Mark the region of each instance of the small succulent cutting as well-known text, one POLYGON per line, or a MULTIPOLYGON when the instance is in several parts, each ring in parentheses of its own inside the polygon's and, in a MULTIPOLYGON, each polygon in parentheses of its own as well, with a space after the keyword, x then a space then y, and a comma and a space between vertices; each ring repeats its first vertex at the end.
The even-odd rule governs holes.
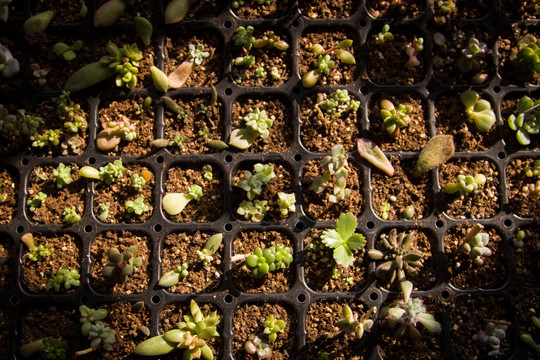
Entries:
POLYGON ((412 111, 412 107, 409 105, 398 104, 397 109, 392 102, 386 99, 382 99, 380 104, 381 106, 380 114, 382 118, 383 122, 382 127, 391 137, 396 137, 400 129, 408 126, 410 120, 409 115, 412 111))
POLYGON ((352 265, 355 259, 352 251, 361 249, 366 243, 366 239, 362 234, 356 233, 357 221, 356 217, 350 212, 345 214, 341 214, 336 222, 336 229, 326 229, 321 236, 322 242, 328 247, 333 249, 333 258, 338 265, 345 267, 352 265))
POLYGON ((471 82, 474 84, 479 84, 483 82, 487 79, 487 74, 480 73, 481 67, 479 60, 480 59, 486 56, 488 49, 486 44, 473 37, 470 38, 466 47, 462 51, 462 56, 456 61, 457 65, 462 73, 467 73, 471 74, 471 82))
POLYGON ((485 328, 478 333, 473 335, 472 339, 474 342, 482 344, 488 350, 487 355, 488 357, 492 357, 500 355, 501 346, 501 342, 506 338, 506 332, 510 324, 505 321, 487 321, 485 328))
POLYGON ((481 231, 483 228, 483 226, 479 224, 475 224, 472 228, 468 230, 465 239, 464 243, 462 245, 462 250, 475 264, 479 266, 483 264, 485 259, 486 258, 492 255, 491 249, 487 247, 489 240, 489 234, 481 231))
POLYGON ((336 60, 339 60, 345 64, 354 65, 356 62, 354 55, 346 49, 351 48, 354 40, 347 39, 342 41, 337 45, 325 50, 320 44, 314 44, 311 50, 318 56, 317 61, 313 64, 314 69, 309 71, 302 76, 302 85, 306 88, 310 88, 316 85, 322 76, 328 75, 331 69, 336 66, 336 60), (331 57, 335 54, 335 58, 331 57))
POLYGON ((113 351, 112 345, 116 342, 116 331, 107 326, 101 321, 107 316, 107 310, 103 309, 104 308, 94 309, 90 308, 84 305, 79 306, 81 329, 81 334, 90 341, 90 347, 76 352, 76 356, 84 355, 101 348, 107 351, 113 351))
POLYGON ((496 118, 495 114, 492 109, 489 101, 480 98, 477 92, 472 90, 468 90, 461 94, 460 99, 465 108, 465 112, 467 113, 467 118, 470 123, 474 123, 479 131, 489 131, 494 124, 495 124, 496 118))
POLYGON ((32 261, 41 261, 52 254, 52 252, 49 248, 48 244, 39 245, 36 248, 33 235, 30 233, 25 233, 21 238, 21 240, 26 246, 29 250, 29 251, 26 257, 32 261))
POLYGON ((62 341, 61 339, 52 337, 45 337, 40 339, 39 339, 23 345, 19 348, 19 352, 23 358, 30 358, 40 353, 47 359, 58 360, 67 360, 67 353, 69 350, 69 345, 67 341, 62 341))
POLYGON ((273 315, 269 314, 263 323, 264 329, 262 333, 256 335, 252 333, 244 345, 244 349, 247 354, 257 355, 258 359, 271 359, 273 350, 271 345, 276 341, 278 333, 284 332, 286 325, 285 321, 280 319, 275 319, 273 315))
POLYGON ((188 263, 184 263, 169 271, 167 273, 163 274, 159 280, 158 285, 162 287, 167 288, 171 287, 175 285, 183 278, 187 277, 189 274, 188 267, 188 263))
POLYGON ((185 60, 171 73, 168 76, 169 88, 176 89, 182 87, 189 78, 195 66, 201 65, 205 59, 210 58, 210 52, 205 51, 205 44, 199 44, 195 45, 193 44, 189 44, 189 57, 185 60))
POLYGON ((516 140, 522 145, 529 145, 531 141, 531 135, 538 135, 540 128, 540 99, 536 101, 527 96, 523 96, 518 102, 516 108, 517 112, 517 116, 513 114, 509 116, 507 122, 511 130, 516 131, 516 140))
POLYGON ((53 289, 58 292, 61 288, 68 289, 72 287, 76 287, 80 285, 80 275, 78 271, 74 269, 70 270, 71 269, 59 269, 53 277, 48 280, 46 286, 47 290, 53 289))
POLYGON ((111 248, 108 252, 108 262, 103 269, 103 276, 117 283, 125 283, 130 275, 136 272, 142 264, 142 257, 134 257, 138 250, 138 246, 132 246, 122 253, 116 248, 111 248))
POLYGON ((388 234, 382 234, 380 240, 377 244, 379 249, 369 249, 368 254, 369 258, 376 261, 380 260, 384 261, 377 266, 375 274, 378 279, 386 280, 392 283, 397 279, 400 282, 404 281, 407 273, 412 274, 417 274, 419 270, 423 265, 423 253, 419 250, 413 248, 416 239, 416 235, 415 231, 397 233, 397 229, 393 228, 388 234))
POLYGON ((326 187, 333 187, 332 193, 328 197, 328 201, 331 203, 337 203, 342 200, 346 199, 350 196, 351 190, 347 188, 348 164, 347 159, 348 157, 342 145, 339 144, 332 147, 330 156, 324 157, 322 161, 323 174, 315 176, 309 189, 318 193, 323 192, 326 187))
POLYGON ((269 130, 273 124, 275 118, 273 115, 269 117, 267 116, 266 111, 257 108, 252 112, 243 117, 247 127, 245 128, 235 129, 231 132, 229 145, 242 150, 249 148, 258 137, 265 139, 269 137, 269 130))
POLYGON ((314 107, 317 112, 317 118, 322 121, 323 125, 327 126, 331 124, 333 120, 340 118, 342 116, 351 112, 356 112, 360 107, 360 101, 354 100, 346 89, 339 89, 330 94, 320 93, 317 96, 317 102, 314 107))
POLYGON ((377 309, 376 307, 372 307, 359 318, 357 313, 353 312, 351 308, 346 304, 342 307, 342 313, 344 318, 339 320, 336 324, 336 327, 348 334, 355 334, 359 340, 365 333, 370 331, 374 324, 374 320, 371 318, 376 315, 377 309))
POLYGON ((119 145, 121 141, 131 142, 137 138, 137 134, 135 125, 131 123, 127 117, 121 114, 119 121, 111 121, 105 124, 104 129, 97 134, 96 141, 96 146, 99 150, 107 152, 112 150, 119 145))
POLYGON ((187 204, 193 200, 199 201, 203 195, 203 191, 201 186, 195 184, 190 187, 187 193, 167 193, 163 198, 163 208, 167 214, 172 215, 178 215, 184 209, 187 204))
POLYGON ((90 166, 83 166, 79 171, 82 177, 88 178, 105 181, 106 186, 116 182, 120 178, 122 178, 126 168, 124 167, 121 159, 117 159, 113 163, 109 163, 102 167, 98 170, 90 166))
POLYGON ((274 169, 271 164, 266 164, 258 163, 253 166, 253 173, 247 170, 244 171, 244 176, 241 180, 240 178, 235 185, 245 191, 249 200, 253 200, 256 196, 261 194, 262 190, 262 186, 267 184, 271 180, 275 177, 274 169))
POLYGON ((450 182, 445 185, 444 190, 447 194, 453 194, 459 192, 462 196, 472 192, 478 189, 479 186, 483 186, 486 182, 486 178, 483 174, 469 175, 463 175, 461 174, 457 176, 457 182, 454 183, 450 182))
POLYGON ((184 321, 180 322, 177 329, 170 330, 162 335, 155 336, 146 340, 139 344, 133 351, 134 354, 144 356, 156 356, 168 354, 176 350, 184 350, 183 359, 202 358, 206 360, 213 360, 214 356, 212 350, 205 341, 218 336, 217 327, 220 321, 217 311, 205 316, 196 302, 192 299, 190 305, 191 314, 183 316, 184 321))
POLYGON ((291 253, 291 249, 288 247, 284 247, 280 245, 276 245, 263 250, 260 248, 255 249, 254 252, 245 258, 245 262, 247 267, 255 278, 259 278, 267 274, 284 268, 293 261, 293 257, 291 253))
POLYGON ((417 163, 414 169, 413 175, 417 177, 424 175, 428 171, 433 169, 441 165, 451 158, 454 153, 455 149, 452 135, 437 135, 432 138, 421 152, 417 163))
POLYGON ((531 77, 536 72, 540 72, 540 39, 537 39, 533 34, 527 34, 518 40, 516 48, 512 49, 510 60, 519 73, 520 73, 525 77, 531 77))
POLYGON ((216 253, 223 240, 223 233, 218 233, 211 236, 206 242, 202 250, 197 250, 196 252, 199 262, 206 266, 215 259, 211 256, 216 253))

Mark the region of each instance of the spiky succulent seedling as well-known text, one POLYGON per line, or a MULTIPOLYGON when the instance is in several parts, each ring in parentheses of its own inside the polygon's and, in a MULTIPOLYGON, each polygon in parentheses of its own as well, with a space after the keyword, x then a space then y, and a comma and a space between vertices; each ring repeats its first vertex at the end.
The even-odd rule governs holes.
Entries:
POLYGON ((377 312, 377 307, 372 307, 359 318, 357 313, 353 312, 349 306, 345 304, 342 309, 342 313, 344 318, 339 320, 336 324, 338 328, 348 334, 355 334, 358 339, 362 338, 364 332, 370 332, 374 322, 372 318, 377 312))
POLYGON ((253 253, 246 257, 245 261, 248 268, 252 273, 255 278, 259 278, 265 275, 269 272, 273 272, 284 268, 294 260, 290 248, 279 245, 267 248, 263 250, 260 248, 255 249, 253 253))
POLYGON ((457 176, 457 183, 447 183, 444 188, 444 191, 449 194, 453 194, 454 193, 459 192, 463 195, 473 192, 478 189, 479 186, 483 186, 486 181, 486 177, 482 174, 476 174, 475 176, 469 175, 463 175, 461 174, 457 176))
POLYGON ((400 282, 404 281, 407 273, 412 274, 417 274, 419 270, 423 265, 423 253, 419 250, 415 249, 414 246, 416 235, 415 231, 397 233, 397 229, 393 228, 388 234, 382 234, 378 245, 379 249, 369 249, 368 256, 373 260, 384 260, 376 267, 376 278, 387 280, 391 283, 396 279, 400 282))
POLYGON ((518 142, 522 145, 529 145, 531 135, 537 135, 540 131, 540 100, 534 100, 527 96, 523 96, 518 102, 516 108, 517 112, 517 116, 513 114, 508 117, 508 125, 512 131, 516 131, 516 137, 518 142))
POLYGON ((218 336, 217 327, 221 320, 215 311, 209 315, 204 316, 197 303, 192 299, 190 305, 191 315, 184 315, 184 321, 178 324, 178 329, 171 330, 162 335, 156 336, 146 340, 138 345, 132 352, 137 355, 148 356, 164 355, 178 349, 184 349, 184 359, 203 358, 206 360, 210 360, 214 359, 212 351, 205 341, 218 336))
POLYGON ((481 99, 476 91, 468 90, 461 94, 460 99, 465 108, 465 110, 469 123, 474 123, 479 131, 489 131, 494 124, 496 120, 495 114, 491 108, 490 102, 484 99, 481 99))
POLYGON ((489 242, 489 234, 481 232, 483 226, 479 224, 475 224, 466 234, 465 241, 462 246, 463 252, 468 255, 471 260, 477 265, 482 265, 484 261, 484 258, 488 257, 493 253, 487 246, 489 242))
POLYGON ((433 315, 429 314, 421 299, 417 298, 410 298, 413 286, 410 281, 405 280, 400 283, 404 299, 395 301, 391 307, 385 306, 381 311, 381 316, 387 317, 390 327, 394 328, 399 326, 395 334, 398 338, 407 336, 412 340, 416 342, 421 338, 421 333, 416 327, 420 322, 428 332, 435 334, 441 332, 441 325, 435 319, 433 315))
POLYGON ((366 243, 365 237, 361 234, 355 233, 357 225, 357 218, 350 212, 345 214, 341 214, 336 222, 336 229, 326 229, 321 236, 323 244, 333 249, 333 258, 338 265, 345 267, 352 265, 355 260, 352 251, 362 248, 366 243))
POLYGON ((35 244, 33 235, 30 233, 26 233, 21 237, 21 241, 26 245, 29 250, 27 257, 32 261, 41 261, 52 254, 52 252, 49 248, 49 244, 43 244, 36 247, 35 244))
POLYGON ((498 322, 488 321, 486 324, 485 329, 480 331, 479 333, 473 335, 472 340, 476 342, 484 345, 489 350, 487 354, 488 357, 496 356, 500 354, 501 342, 506 336, 506 332, 508 328, 508 324, 505 322, 498 322))
POLYGON ((397 109, 392 102, 384 98, 381 102, 381 107, 380 114, 383 120, 382 128, 391 136, 394 137, 398 135, 399 129, 408 126, 410 120, 409 115, 412 111, 412 107, 408 105, 399 104, 397 109))
POLYGON ((60 291, 60 288, 70 289, 72 287, 76 287, 80 285, 80 275, 78 271, 74 269, 73 270, 65 269, 61 269, 56 272, 55 276, 49 279, 45 287, 49 290, 53 289, 56 291, 60 291))
POLYGON ((111 248, 108 252, 108 256, 109 262, 103 267, 103 276, 109 278, 118 283, 125 283, 130 275, 137 271, 142 264, 142 257, 135 257, 135 255, 138 250, 138 246, 132 246, 122 253, 116 248, 111 248))

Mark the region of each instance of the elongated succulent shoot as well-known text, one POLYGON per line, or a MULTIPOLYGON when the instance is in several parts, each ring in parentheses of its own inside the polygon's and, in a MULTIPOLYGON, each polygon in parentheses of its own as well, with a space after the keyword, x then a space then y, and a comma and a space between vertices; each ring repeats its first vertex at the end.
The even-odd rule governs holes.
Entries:
POLYGON ((150 211, 150 210, 149 206, 144 203, 144 198, 143 196, 139 196, 134 200, 130 200, 125 203, 125 206, 128 214, 134 213, 139 216, 146 212, 150 211))
POLYGON ((173 329, 161 335, 150 338, 139 344, 133 351, 134 354, 145 356, 155 356, 167 354, 175 350, 184 349, 184 359, 201 358, 208 360, 213 360, 213 353, 205 341, 220 335, 217 331, 217 326, 220 322, 220 319, 215 311, 209 315, 204 316, 197 303, 191 299, 190 307, 191 311, 191 315, 184 315, 184 321, 178 324, 178 329, 173 329))
POLYGON ((382 128, 386 130, 389 135, 393 137, 396 137, 399 131, 399 129, 408 126, 410 120, 409 115, 412 111, 412 107, 410 105, 404 106, 403 104, 399 104, 397 109, 392 102, 384 98, 381 102, 381 107, 380 114, 383 120, 382 128))
POLYGON ((202 188, 198 185, 192 185, 189 189, 187 193, 167 193, 163 198, 163 209, 170 215, 176 215, 180 213, 191 200, 199 201, 203 195, 202 188))
POLYGON ((478 130, 483 131, 489 131, 494 124, 496 120, 495 114, 491 108, 490 102, 479 97, 478 93, 472 90, 468 90, 461 94, 460 98, 462 103, 465 107, 465 111, 467 114, 468 120, 470 123, 474 122, 478 130))
POLYGON ((122 253, 116 248, 111 248, 108 252, 108 256, 109 262, 103 267, 103 276, 112 280, 118 283, 125 283, 130 275, 136 272, 142 264, 142 257, 135 257, 135 255, 138 250, 138 246, 132 246, 122 253))
POLYGON ((158 91, 165 92, 169 89, 169 81, 167 75, 162 71, 158 68, 154 66, 151 66, 150 70, 154 86, 158 91))
POLYGON ((47 196, 48 195, 42 192, 39 192, 39 193, 35 195, 30 199, 27 202, 30 211, 33 212, 44 203, 45 203, 47 196))
POLYGON ((281 214, 286 216, 290 212, 295 212, 296 210, 296 205, 295 207, 296 199, 295 194, 293 193, 288 194, 283 192, 278 192, 278 198, 277 203, 279 207, 281 214))
POLYGON ((351 192, 351 190, 347 188, 347 178, 348 174, 347 165, 348 165, 347 158, 348 157, 342 145, 338 144, 331 149, 331 155, 323 158, 322 165, 324 171, 322 175, 315 176, 309 189, 318 193, 322 193, 327 186, 333 186, 333 191, 328 197, 328 201, 332 203, 336 203, 349 197, 351 192))
POLYGON ((513 114, 508 117, 508 124, 511 130, 516 131, 517 141, 522 145, 529 145, 531 135, 537 135, 540 130, 540 99, 535 101, 528 96, 524 96, 517 102, 517 116, 513 114))
POLYGON ((64 216, 64 221, 69 224, 74 224, 80 221, 82 216, 78 214, 75 206, 73 206, 63 210, 62 216, 64 216))
POLYGON ((20 64, 18 60, 14 58, 8 47, 0 43, 0 70, 2 77, 6 78, 10 78, 16 76, 20 71, 20 64))
POLYGON ((345 267, 352 265, 355 260, 352 251, 360 249, 366 244, 366 238, 361 234, 355 233, 357 225, 357 218, 350 212, 345 214, 341 214, 336 222, 336 229, 328 229, 324 231, 321 237, 323 243, 328 247, 333 249, 333 258, 338 265, 345 267))
POLYGON ((249 200, 252 200, 258 195, 262 192, 262 186, 266 184, 275 177, 274 169, 272 165, 270 164, 265 165, 261 163, 256 163, 253 168, 254 172, 252 173, 246 169, 244 172, 244 178, 240 179, 235 185, 247 192, 247 196, 249 200))
POLYGON ((229 144, 230 145, 243 150, 252 145, 256 138, 260 137, 264 139, 268 138, 269 134, 269 130, 273 124, 274 116, 269 117, 266 115, 266 111, 256 108, 254 112, 247 114, 244 118, 245 123, 246 121, 247 128, 235 129, 231 132, 229 144))
POLYGON ((56 272, 55 276, 49 279, 45 287, 49 290, 53 289, 56 291, 60 291, 61 288, 68 289, 72 287, 76 287, 80 285, 80 275, 78 271, 73 269, 74 270, 65 269, 61 269, 56 272))
POLYGON ((342 307, 342 313, 344 318, 339 320, 336 324, 336 327, 348 334, 354 333, 358 339, 362 338, 363 334, 370 331, 374 323, 372 317, 377 313, 377 307, 372 307, 359 318, 357 313, 353 312, 351 308, 346 304, 342 307))
POLYGON ((61 341, 57 338, 51 337, 46 337, 31 342, 23 345, 19 348, 19 352, 23 358, 30 358, 38 354, 38 353, 42 353, 45 358, 55 360, 67 360, 67 353, 69 349, 68 341, 61 341))
POLYGON ((214 260, 212 255, 216 253, 223 240, 223 233, 218 233, 213 235, 209 238, 205 244, 204 248, 201 250, 197 250, 196 252, 198 259, 198 261, 203 263, 203 265, 207 265, 214 260))
POLYGON ((138 35, 145 46, 149 46, 151 42, 151 39, 153 31, 153 27, 150 21, 143 17, 138 16, 133 19, 135 29, 138 35))
POLYGON ((388 234, 382 234, 379 242, 377 244, 379 249, 371 249, 367 252, 369 258, 376 261, 382 260, 384 261, 377 266, 375 275, 379 279, 388 281, 392 284, 396 279, 400 282, 404 281, 407 273, 412 274, 417 274, 419 270, 423 265, 423 252, 414 248, 414 244, 416 237, 415 231, 397 233, 397 229, 393 228, 388 234))
POLYGON ((40 32, 44 32, 47 28, 55 13, 55 12, 51 10, 49 11, 45 11, 32 16, 26 20, 23 24, 23 29, 26 34, 34 34, 40 32))
POLYGON ((444 190, 446 193, 451 194, 455 193, 459 191, 463 195, 473 192, 479 188, 477 187, 484 185, 486 181, 486 177, 482 174, 476 174, 474 177, 470 175, 461 175, 461 174, 457 176, 457 183, 449 183, 445 185, 444 190))
POLYGON ((433 334, 437 334, 441 331, 441 327, 440 323, 436 321, 433 315, 429 314, 421 299, 417 298, 410 298, 410 294, 413 286, 409 281, 404 281, 400 283, 403 293, 403 300, 399 300, 393 303, 391 307, 384 307, 381 311, 381 315, 388 317, 388 322, 391 327, 399 326, 395 333, 397 337, 403 337, 407 336, 416 343, 421 337, 421 333, 416 327, 418 323, 421 323, 427 331, 433 334))
POLYGON ((243 200, 239 205, 237 209, 237 213, 245 218, 246 220, 258 222, 262 221, 266 213, 269 209, 267 200, 260 200, 256 199, 252 201, 250 200, 243 200))
POLYGON ((359 138, 361 139, 357 139, 357 148, 359 155, 365 159, 373 165, 392 177, 395 171, 392 165, 384 153, 375 143, 368 139, 359 138))
POLYGON ((421 176, 430 170, 441 165, 451 158, 454 153, 454 144, 452 135, 435 135, 428 143, 421 153, 413 173, 414 176, 421 176))
POLYGON ((527 77, 531 77, 536 72, 540 72, 540 40, 531 34, 527 34, 517 41, 517 48, 512 50, 510 57, 512 63, 520 73, 527 77))
POLYGON ((463 252, 468 255, 471 260, 477 265, 479 266, 483 264, 485 258, 490 256, 493 252, 487 246, 489 242, 489 234, 482 232, 483 226, 479 224, 475 224, 466 234, 465 241, 462 246, 463 252))
POLYGON ((246 265, 256 279, 265 275, 269 272, 285 269, 287 265, 291 263, 293 259, 290 248, 279 245, 267 248, 263 250, 260 248, 255 249, 253 253, 246 257, 246 265))
POLYGON ((167 273, 163 274, 159 280, 158 285, 167 288, 171 287, 175 285, 183 278, 187 277, 189 274, 188 267, 188 263, 183 263, 177 267, 167 273))
POLYGON ((39 245, 36 248, 33 235, 30 233, 26 233, 21 237, 21 241, 26 245, 30 252, 27 255, 28 259, 32 261, 41 261, 52 254, 52 252, 49 248, 48 244, 39 245))
POLYGON ((56 185, 59 189, 61 189, 66 186, 72 183, 74 181, 71 177, 71 169, 70 167, 66 167, 63 163, 60 163, 57 168, 53 170, 53 178, 56 185))

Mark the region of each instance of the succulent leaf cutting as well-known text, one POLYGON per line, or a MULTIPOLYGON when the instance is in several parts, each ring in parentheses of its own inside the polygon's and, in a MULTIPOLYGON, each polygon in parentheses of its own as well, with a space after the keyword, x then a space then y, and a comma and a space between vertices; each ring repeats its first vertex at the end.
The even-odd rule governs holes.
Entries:
POLYGON ((377 309, 376 307, 372 307, 359 318, 357 313, 353 312, 349 306, 345 304, 342 309, 342 313, 344 318, 340 320, 336 323, 336 327, 348 334, 355 334, 359 340, 365 333, 370 331, 374 324, 374 320, 371 318, 376 315, 377 309))
POLYGON ((253 253, 246 257, 245 261, 248 268, 252 273, 255 278, 259 278, 265 275, 269 272, 273 272, 282 269, 286 268, 286 266, 292 262, 293 258, 290 248, 279 245, 267 248, 263 250, 260 248, 255 249, 253 253))

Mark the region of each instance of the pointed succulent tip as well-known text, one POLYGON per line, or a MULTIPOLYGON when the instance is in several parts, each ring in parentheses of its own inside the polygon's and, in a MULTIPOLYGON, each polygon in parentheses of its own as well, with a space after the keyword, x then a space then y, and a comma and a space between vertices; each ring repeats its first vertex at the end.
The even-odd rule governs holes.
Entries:
POLYGON ((109 0, 99 7, 96 11, 94 18, 94 27, 107 27, 113 25, 119 18, 124 12, 126 8, 126 4, 125 0, 109 0))
POLYGON ((393 176, 395 171, 392 165, 383 152, 375 143, 370 140, 361 138, 357 140, 357 148, 360 155, 369 162, 390 176, 393 176))
POLYGON ((169 87, 169 81, 166 74, 158 68, 154 66, 151 66, 150 70, 154 86, 158 91, 163 92, 167 92, 167 91, 169 87))

